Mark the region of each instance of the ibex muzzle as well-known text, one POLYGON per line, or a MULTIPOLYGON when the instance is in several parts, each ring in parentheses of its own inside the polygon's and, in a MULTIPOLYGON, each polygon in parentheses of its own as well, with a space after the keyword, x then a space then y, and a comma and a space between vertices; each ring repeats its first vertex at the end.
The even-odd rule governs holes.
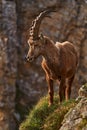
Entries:
POLYGON ((35 56, 34 55, 34 47, 33 42, 31 45, 28 41, 29 49, 28 53, 26 57, 27 61, 32 62, 33 61, 35 56))

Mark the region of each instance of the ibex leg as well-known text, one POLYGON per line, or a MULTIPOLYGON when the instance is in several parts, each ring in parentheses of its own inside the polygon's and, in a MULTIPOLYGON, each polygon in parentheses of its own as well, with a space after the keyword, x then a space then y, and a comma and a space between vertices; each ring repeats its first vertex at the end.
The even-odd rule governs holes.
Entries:
POLYGON ((49 98, 49 105, 53 104, 53 98, 54 94, 53 85, 53 80, 52 80, 47 77, 46 79, 48 84, 48 88, 49 98))
POLYGON ((66 84, 65 84, 66 82, 65 78, 61 78, 59 89, 59 94, 60 102, 62 102, 62 100, 66 99, 65 98, 65 94, 66 84))
POLYGON ((68 80, 68 84, 66 88, 66 100, 69 100, 70 99, 71 91, 71 87, 74 79, 74 75, 69 79, 68 80))

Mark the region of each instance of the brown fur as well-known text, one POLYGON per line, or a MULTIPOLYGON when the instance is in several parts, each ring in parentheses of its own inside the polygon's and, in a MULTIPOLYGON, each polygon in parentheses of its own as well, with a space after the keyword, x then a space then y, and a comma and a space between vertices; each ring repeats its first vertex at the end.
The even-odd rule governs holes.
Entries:
POLYGON ((49 105, 53 103, 53 97, 54 93, 53 88, 53 81, 55 80, 59 80, 60 82, 59 88, 59 92, 60 102, 64 99, 68 100, 70 97, 71 91, 71 87, 75 74, 77 66, 78 60, 77 52, 76 51, 74 45, 67 41, 62 43, 57 42, 55 45, 49 38, 44 36, 44 38, 36 41, 29 41, 30 49, 27 56, 27 60, 29 57, 29 60, 37 58, 40 55, 44 56, 43 57, 42 63, 42 67, 46 74, 46 78, 48 85, 48 89, 50 97, 49 105), (66 80, 68 81, 66 85, 66 80))

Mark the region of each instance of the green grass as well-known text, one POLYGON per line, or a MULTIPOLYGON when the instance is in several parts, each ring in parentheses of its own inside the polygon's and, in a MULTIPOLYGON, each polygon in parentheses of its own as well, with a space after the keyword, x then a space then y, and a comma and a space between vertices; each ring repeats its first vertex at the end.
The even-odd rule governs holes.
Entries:
POLYGON ((44 130, 56 130, 57 129, 58 130, 59 129, 64 118, 64 116, 68 111, 69 109, 75 106, 75 101, 74 100, 70 100, 68 101, 64 101, 59 107, 58 105, 58 109, 53 112, 53 113, 49 115, 47 119, 45 121, 44 126, 44 130))
POLYGON ((48 107, 48 97, 45 97, 41 99, 38 103, 29 114, 27 117, 27 118, 20 126, 19 130, 53 130, 57 128, 59 128, 59 125, 60 127, 62 121, 65 114, 70 108, 74 106, 75 102, 75 101, 72 100, 71 102, 71 100, 67 102, 64 102, 59 105, 58 102, 58 98, 59 97, 55 96, 54 103, 52 106, 48 107))

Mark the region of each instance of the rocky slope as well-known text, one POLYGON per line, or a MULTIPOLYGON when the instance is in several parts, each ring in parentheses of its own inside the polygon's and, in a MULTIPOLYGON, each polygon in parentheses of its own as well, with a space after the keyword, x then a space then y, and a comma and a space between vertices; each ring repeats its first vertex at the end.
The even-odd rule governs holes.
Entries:
POLYGON ((72 109, 71 108, 67 114, 66 114, 62 123, 62 128, 61 126, 60 130, 87 130, 87 84, 85 85, 84 85, 80 88, 79 93, 79 98, 78 96, 77 101, 80 100, 78 104, 72 109))

